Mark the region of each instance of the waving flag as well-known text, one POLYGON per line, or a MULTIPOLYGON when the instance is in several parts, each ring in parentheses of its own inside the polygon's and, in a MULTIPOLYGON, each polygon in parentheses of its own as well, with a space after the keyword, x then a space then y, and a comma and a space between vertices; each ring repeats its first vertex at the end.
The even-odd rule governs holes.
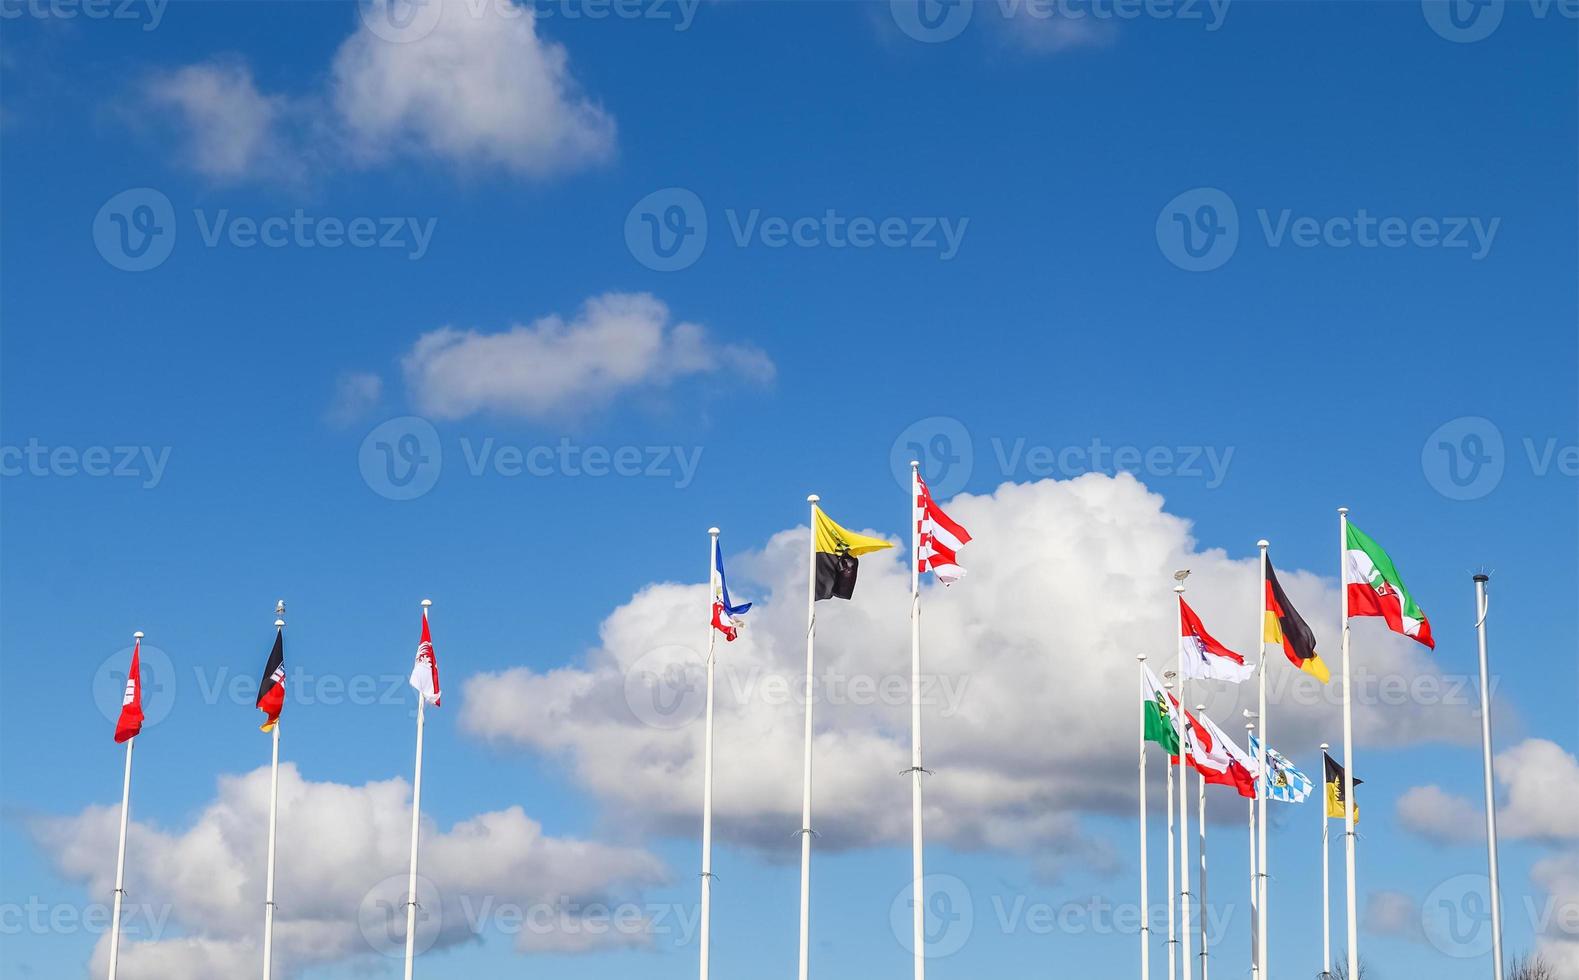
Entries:
POLYGON ((1292 605, 1277 578, 1269 558, 1266 565, 1266 587, 1263 638, 1263 657, 1267 646, 1278 646, 1295 666, 1325 683, 1330 682, 1330 671, 1317 653, 1314 633, 1292 605))
POLYGON ((1246 664, 1242 656, 1230 650, 1210 635, 1195 612, 1186 604, 1181 596, 1179 600, 1181 629, 1180 640, 1181 671, 1184 677, 1195 679, 1213 679, 1240 682, 1254 675, 1256 664, 1246 664))
POLYGON ((820 600, 837 597, 848 600, 852 598, 858 571, 858 557, 867 553, 894 547, 891 542, 849 531, 836 523, 819 507, 813 505, 814 525, 812 530, 816 555, 814 591, 814 600, 820 600))
POLYGON ((964 575, 965 571, 958 563, 957 553, 960 548, 971 541, 971 537, 965 529, 950 518, 933 499, 924 480, 917 472, 916 477, 918 492, 916 507, 916 517, 919 533, 918 570, 923 573, 930 569, 945 586, 950 585, 964 575))
POLYGON ((424 610, 420 640, 413 669, 409 681, 426 702, 436 707, 440 706, 440 683, 426 610, 424 610))
POLYGON ((1226 785, 1235 788, 1240 796, 1250 799, 1256 798, 1256 773, 1258 768, 1254 757, 1240 748, 1203 713, 1200 722, 1212 735, 1212 752, 1196 761, 1194 767, 1208 784, 1226 785))
MULTIPOLYGON (((1266 788, 1267 799, 1280 802, 1303 803, 1313 789, 1313 781, 1279 753, 1269 747, 1264 750, 1268 779, 1261 781, 1266 788)), ((1250 754, 1253 759, 1260 751, 1260 740, 1252 733, 1249 740, 1250 754)))
POLYGON ((1346 523, 1345 581, 1348 597, 1349 617, 1378 616, 1383 618, 1391 630, 1410 637, 1434 649, 1429 621, 1405 586, 1390 557, 1380 546, 1351 523, 1346 523))
MULTIPOLYGON (((1328 754, 1323 752, 1324 767, 1325 809, 1326 817, 1330 819, 1345 819, 1345 769, 1328 754)), ((1356 800, 1353 805, 1354 820, 1358 823, 1360 811, 1356 800)), ((1354 777, 1353 784, 1357 789, 1364 781, 1354 777)))
POLYGON ((144 721, 142 706, 142 687, 140 677, 140 639, 135 642, 123 698, 123 705, 116 726, 114 738, 116 743, 123 743, 139 734, 144 721))
POLYGON ((712 625, 731 642, 738 638, 740 628, 744 625, 743 616, 752 606, 751 602, 732 604, 728 590, 721 550, 715 541, 714 552, 714 561, 717 578, 717 585, 713 596, 712 613, 712 625))
POLYGON ((267 714, 267 719, 260 727, 261 732, 271 732, 277 724, 283 706, 285 693, 285 673, 283 661, 283 628, 277 628, 277 634, 263 673, 256 701, 256 707, 267 714))
POLYGON ((1149 667, 1143 665, 1141 696, 1146 706, 1144 718, 1144 739, 1160 744, 1172 756, 1177 756, 1179 746, 1177 727, 1167 693, 1149 667))

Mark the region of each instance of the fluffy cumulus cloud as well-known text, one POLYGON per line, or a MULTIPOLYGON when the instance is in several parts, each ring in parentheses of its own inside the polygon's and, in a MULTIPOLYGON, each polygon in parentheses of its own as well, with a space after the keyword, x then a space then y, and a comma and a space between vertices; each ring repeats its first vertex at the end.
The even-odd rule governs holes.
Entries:
POLYGON ((624 391, 662 387, 687 376, 726 372, 755 382, 772 378, 773 364, 757 347, 715 342, 699 324, 672 320, 667 305, 649 294, 608 294, 588 300, 570 320, 554 315, 495 334, 446 327, 421 336, 402 360, 406 381, 416 410, 434 418, 456 418, 480 412, 538 419, 581 413, 605 404, 624 391))
POLYGON ((1424 941, 1418 904, 1414 898, 1401 892, 1383 890, 1372 892, 1368 897, 1363 918, 1364 929, 1372 934, 1424 941))
MULTIPOLYGON (((1094 474, 1071 480, 1003 485, 989 495, 956 497, 949 510, 976 537, 965 553, 968 577, 948 591, 929 585, 924 600, 924 719, 929 839, 952 846, 1032 853, 1052 865, 1118 861, 1082 824, 1087 815, 1133 812, 1138 653, 1148 654, 1159 672, 1171 665, 1175 627, 1172 572, 1190 567, 1190 601, 1221 640, 1255 655, 1249 606, 1257 591, 1257 560, 1197 543, 1188 521, 1165 511, 1162 499, 1131 477, 1094 474)), ((627 818, 684 834, 694 829, 700 784, 702 673, 696 610, 705 607, 705 585, 660 582, 644 588, 608 616, 583 664, 541 673, 523 667, 474 677, 467 684, 461 723, 472 735, 563 759, 583 786, 627 818)), ((909 576, 899 550, 864 557, 855 601, 818 602, 815 800, 819 847, 849 848, 908 840, 909 680, 909 576)), ((715 834, 782 855, 799 825, 807 530, 803 527, 778 532, 757 553, 731 548, 732 592, 757 601, 741 640, 720 649, 717 667, 715 834)), ((1363 623, 1356 628, 1357 655, 1366 666, 1357 685, 1356 732, 1365 747, 1463 739, 1473 730, 1467 697, 1455 704, 1433 661, 1413 642, 1363 623), (1389 677, 1405 683, 1404 697, 1387 696, 1389 677)), ((1271 673, 1279 745, 1309 746, 1338 729, 1341 709, 1334 692, 1279 659, 1271 673)), ((1328 650, 1335 650, 1337 596, 1333 583, 1287 564, 1281 580, 1328 650)), ((1226 723, 1252 702, 1254 687, 1195 684, 1189 694, 1226 723)), ((832 514, 858 528, 861 516, 833 503, 832 514)), ((1243 817, 1236 803, 1224 794, 1222 816, 1243 817)))
MULTIPOLYGON (((518 806, 469 818, 444 831, 424 820, 419 945, 436 950, 474 940, 494 922, 509 922, 517 948, 572 951, 601 941, 639 945, 647 938, 638 921, 631 929, 577 928, 587 903, 619 902, 666 878, 662 865, 646 852, 581 840, 549 837, 518 806)), ((292 764, 281 765, 275 951, 278 976, 295 976, 312 965, 402 955, 410 823, 409 786, 402 778, 354 786, 304 780, 292 764)), ((269 771, 221 778, 216 797, 182 830, 170 831, 134 820, 128 838, 129 905, 119 973, 126 980, 201 980, 245 975, 257 969, 265 848, 269 771)), ((37 819, 31 829, 66 878, 81 882, 94 894, 109 895, 114 884, 102 855, 116 851, 118 807, 93 806, 73 816, 37 819)), ((108 956, 107 935, 95 949, 93 970, 102 974, 108 956)))
POLYGON ((338 49, 327 69, 327 86, 288 97, 260 92, 247 65, 231 59, 195 64, 152 76, 147 87, 147 105, 177 124, 189 149, 185 163, 215 180, 295 179, 328 165, 374 166, 398 157, 435 160, 464 170, 494 170, 535 178, 605 161, 614 154, 616 126, 611 115, 581 91, 572 74, 566 49, 541 37, 532 8, 509 0, 372 0, 358 5, 357 27, 338 49))

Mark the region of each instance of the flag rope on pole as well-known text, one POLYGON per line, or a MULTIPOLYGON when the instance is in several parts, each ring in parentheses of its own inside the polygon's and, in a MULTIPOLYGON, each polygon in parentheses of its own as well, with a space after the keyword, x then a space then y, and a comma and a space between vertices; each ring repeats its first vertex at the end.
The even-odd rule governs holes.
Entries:
POLYGON ((812 835, 811 815, 812 805, 812 774, 815 616, 817 553, 817 506, 819 495, 811 494, 806 498, 810 509, 808 564, 808 599, 807 612, 804 741, 803 752, 803 800, 801 830, 801 863, 799 917, 799 953, 798 980, 807 980, 809 965, 809 877, 812 835))
POLYGON ((914 980, 925 980, 925 924, 922 777, 925 772, 922 760, 920 682, 920 595, 919 586, 921 562, 921 521, 919 461, 911 460, 910 518, 912 553, 911 567, 912 591, 911 626, 911 766, 908 771, 912 786, 912 935, 914 980))
POLYGON ((701 870, 700 878, 699 969, 700 980, 709 980, 711 890, 712 878, 711 865, 714 693, 714 675, 717 628, 714 624, 714 605, 718 587, 719 528, 712 527, 708 529, 709 539, 708 639, 706 665, 706 684, 704 722, 703 805, 701 870))
POLYGON ((1350 664, 1350 644, 1349 600, 1347 576, 1348 507, 1340 507, 1340 583, 1342 658, 1344 765, 1344 796, 1346 899, 1346 976, 1352 980, 1358 979, 1357 920, 1356 841, 1354 815, 1352 694, 1350 664))

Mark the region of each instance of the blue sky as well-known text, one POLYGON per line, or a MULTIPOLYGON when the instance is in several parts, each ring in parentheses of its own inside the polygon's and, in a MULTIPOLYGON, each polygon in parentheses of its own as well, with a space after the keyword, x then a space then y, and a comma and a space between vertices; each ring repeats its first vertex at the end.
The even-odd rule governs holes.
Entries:
MULTIPOLYGON (((971 776, 939 792, 928 868, 964 884, 975 923, 934 975, 1133 969, 1134 933, 1081 925, 1041 929, 1003 909, 1135 902, 1132 716, 1090 720, 1069 691, 1129 706, 1134 652, 1164 656, 1173 559, 1196 561, 1191 596, 1225 642, 1248 644, 1252 595, 1234 592, 1262 535, 1311 603, 1333 593, 1337 505, 1392 552, 1437 630, 1432 665, 1450 688, 1474 671, 1471 571, 1491 568, 1498 739, 1530 782, 1507 786, 1503 876, 1509 948, 1578 956, 1576 841, 1530 800, 1573 798, 1576 592, 1575 24, 1554 7, 1494 3, 1473 22, 1421 3, 1167 5, 1124 18, 1085 4, 909 8, 905 3, 639 3, 597 19, 586 7, 476 2, 400 30, 377 3, 185 3, 108 9, 12 4, 0 34, 4 192, 4 717, 0 903, 12 919, 0 973, 13 978, 88 974, 99 931, 28 924, 34 904, 66 916, 106 901, 113 854, 88 808, 115 803, 122 763, 100 704, 138 628, 172 665, 167 715, 139 739, 132 817, 174 839, 204 825, 227 778, 268 763, 251 698, 278 596, 288 601, 285 756, 313 786, 410 779, 412 700, 403 685, 427 596, 447 700, 429 719, 423 810, 439 832, 517 805, 562 852, 521 845, 525 871, 458 837, 447 895, 530 903, 555 894, 695 915, 694 726, 673 737, 626 715, 599 728, 581 698, 663 643, 700 643, 705 528, 722 526, 736 594, 763 601, 739 656, 793 679, 806 492, 846 525, 901 536, 907 507, 893 471, 918 443, 939 496, 967 493, 979 573, 937 600, 940 657, 976 663, 958 713, 928 720, 928 750, 971 776)), ((1479 752, 1470 708, 1412 694, 1359 743, 1365 957, 1379 969, 1482 977, 1486 960, 1419 924, 1435 902, 1463 905, 1485 863, 1480 841, 1420 812, 1480 802, 1479 752)), ((746 791, 717 819, 716 975, 794 969, 796 872, 774 775, 798 805, 799 759, 764 734, 746 791)), ((814 875, 814 973, 898 977, 910 968, 889 916, 907 876, 908 811, 831 786, 814 875)), ((496 921, 475 936, 450 921, 419 973, 687 976, 695 941, 675 930, 519 951, 496 921)), ((251 965, 255 861, 225 871, 193 840, 129 870, 131 891, 170 911, 169 944, 210 942, 251 965)), ((1319 967, 1315 818, 1308 806, 1282 811, 1274 828, 1273 956, 1280 972, 1319 967)), ((860 674, 904 670, 898 564, 869 560, 870 600, 828 612, 818 652, 860 674)), ((840 779, 880 783, 909 762, 901 714, 847 703, 821 715, 840 779)), ((327 940, 286 957, 292 977, 397 976, 400 963, 363 945, 352 910, 324 899, 327 940)), ((1213 891, 1236 904, 1212 969, 1246 972, 1242 809, 1215 800, 1213 891)), ((282 915, 311 906, 287 864, 342 847, 304 818, 282 845, 282 915)), ((1336 712, 1307 705, 1283 750, 1311 772, 1336 712)), ((1419 654, 1363 623, 1355 647, 1401 675, 1419 654)), ((356 896, 405 867, 399 827, 391 851, 359 862, 356 896)), ((1336 604, 1303 609, 1325 640, 1336 637, 1336 604)), ((1153 897, 1162 894, 1161 823, 1153 822, 1153 897)), ((799 731, 798 708, 748 716, 799 731)))

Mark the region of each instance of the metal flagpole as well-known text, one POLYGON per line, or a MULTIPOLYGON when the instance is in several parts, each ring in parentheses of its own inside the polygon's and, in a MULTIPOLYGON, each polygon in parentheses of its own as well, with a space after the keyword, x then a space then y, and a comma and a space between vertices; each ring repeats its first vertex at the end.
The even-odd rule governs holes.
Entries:
MULTIPOLYGON (((264 934, 263 945, 263 980, 271 980, 272 970, 272 941, 275 907, 274 895, 280 732, 280 723, 276 718, 271 730, 272 739, 271 752, 271 783, 268 828, 264 934)), ((279 600, 277 604, 275 625, 278 631, 283 631, 284 600, 279 600)))
POLYGON ((1254 805, 1257 810, 1257 850, 1255 891, 1252 898, 1257 934, 1256 939, 1257 963, 1254 973, 1265 979, 1269 974, 1268 921, 1268 898, 1267 799, 1270 781, 1266 759, 1269 743, 1267 688, 1267 660, 1264 641, 1269 541, 1262 539, 1257 542, 1259 552, 1260 586, 1258 595, 1256 635, 1260 652, 1257 722, 1259 726, 1257 761, 1260 783, 1254 805))
MULTIPOLYGON (((136 735, 126 741, 121 812, 118 849, 112 909, 111 937, 108 972, 109 980, 116 980, 118 971, 118 950, 120 935, 120 924, 124 893, 124 873, 129 811, 129 791, 132 768, 133 747, 136 735)), ((134 636, 134 645, 140 646, 140 641, 144 636, 143 631, 135 631, 134 636)))
POLYGON ((1343 698, 1345 855, 1347 920, 1347 978, 1357 980, 1358 974, 1356 851, 1356 840, 1354 814, 1352 697, 1350 674, 1350 630, 1347 582, 1347 507, 1340 507, 1340 578, 1343 698))
MULTIPOLYGON (((1167 801, 1166 805, 1168 850, 1166 866, 1167 874, 1167 928, 1168 980, 1176 980, 1177 962, 1176 888, 1175 791, 1175 771, 1173 766, 1165 762, 1167 801)), ((1166 696, 1171 697, 1173 686, 1172 680, 1165 680, 1164 685, 1166 696)))
POLYGON ((912 745, 910 774, 912 785, 912 887, 914 980, 925 980, 925 925, 923 849, 922 777, 926 772, 922 764, 920 673, 920 634, 919 629, 920 607, 919 579, 920 575, 919 482, 919 462, 911 460, 910 520, 912 533, 911 688, 912 745))
POLYGON ((1490 713, 1486 620, 1489 610, 1488 586, 1489 576, 1482 572, 1474 575, 1476 598, 1483 753, 1484 787, 1487 833, 1494 978, 1503 978, 1502 935, 1497 831, 1495 808, 1492 736, 1490 713))
MULTIPOLYGON (((1149 980, 1150 911, 1148 881, 1147 804, 1145 722, 1148 704, 1144 698, 1140 704, 1138 753, 1139 757, 1139 841, 1140 863, 1140 907, 1141 913, 1140 944, 1141 980, 1149 980)), ((1145 690, 1145 654, 1136 657, 1141 667, 1142 690, 1145 690)))
MULTIPOLYGON (((1257 829, 1257 799, 1250 799, 1248 805, 1250 892, 1251 926, 1251 978, 1255 980, 1259 977, 1259 908, 1257 903, 1258 873, 1257 829)), ((1246 722, 1247 737, 1252 736, 1256 727, 1255 722, 1246 722)), ((1258 799, 1265 791, 1265 786, 1261 785, 1257 787, 1258 799)))
MULTIPOLYGON (((1207 837, 1206 814, 1206 783, 1203 777, 1197 780, 1198 794, 1199 856, 1199 893, 1198 898, 1200 941, 1200 972, 1201 980, 1207 980, 1209 963, 1208 952, 1208 924, 1209 916, 1206 909, 1207 893, 1207 837)), ((1197 704, 1197 714, 1204 714, 1206 705, 1197 704)))
POLYGON ((701 885, 699 936, 699 960, 700 980, 708 980, 710 949, 711 865, 713 754, 715 645, 717 633, 712 621, 714 606, 718 600, 718 542, 720 528, 709 527, 708 608, 703 777, 701 885))
MULTIPOLYGON (((412 806, 412 822, 409 867, 404 976, 405 980, 412 980, 415 949, 415 934, 417 903, 417 880, 421 782, 422 772, 424 719, 426 699, 419 690, 416 723, 416 748, 412 806)), ((428 621, 432 601, 424 598, 421 602, 424 622, 428 621)))
MULTIPOLYGON (((1330 857, 1329 834, 1330 819, 1326 813, 1325 778, 1323 784, 1323 798, 1317 807, 1322 823, 1321 841, 1322 845, 1322 945, 1323 955, 1321 980, 1328 980, 1331 974, 1330 871, 1330 857)), ((1320 747, 1323 757, 1323 767, 1330 744, 1323 742, 1320 747)))
POLYGON ((819 496, 811 493, 807 498, 811 513, 809 531, 807 628, 806 641, 805 715, 803 761, 803 798, 801 838, 799 965, 798 980, 807 980, 809 962, 809 877, 811 850, 812 773, 814 669, 816 556, 816 515, 819 496))
POLYGON ((1181 974, 1183 980, 1192 980, 1191 920, 1190 911, 1189 812, 1188 776, 1186 764, 1190 735, 1185 706, 1186 702, 1187 679, 1183 671, 1183 649, 1180 641, 1183 634, 1182 609, 1182 597, 1185 591, 1180 575, 1185 573, 1176 573, 1176 621, 1174 629, 1174 643, 1178 651, 1179 685, 1177 724, 1179 731, 1178 777, 1179 827, 1179 852, 1180 952, 1181 974))

